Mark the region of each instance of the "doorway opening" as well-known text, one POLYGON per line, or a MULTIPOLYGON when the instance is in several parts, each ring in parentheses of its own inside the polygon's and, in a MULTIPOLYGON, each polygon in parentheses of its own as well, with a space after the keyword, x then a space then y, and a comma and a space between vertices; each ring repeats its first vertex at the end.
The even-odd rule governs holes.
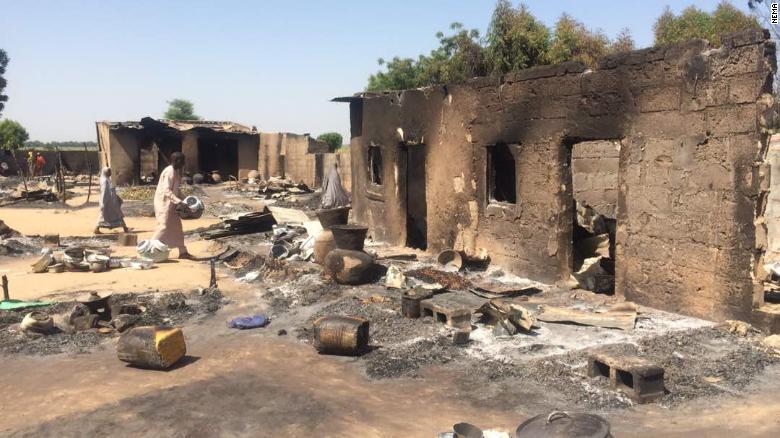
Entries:
POLYGON ((569 163, 574 211, 572 227, 572 272, 582 288, 599 293, 614 293, 615 285, 615 256, 618 201, 618 181, 620 141, 613 139, 575 142, 569 144, 569 163))
POLYGON ((404 159, 405 163, 406 209, 406 246, 424 250, 427 249, 427 209, 426 186, 426 145, 401 145, 401 155, 404 159))
POLYGON ((224 181, 228 180, 230 176, 238 178, 238 141, 234 139, 216 138, 206 138, 198 138, 198 166, 201 171, 209 172, 218 171, 224 181))
POLYGON ((488 196, 489 202, 516 204, 516 169, 514 149, 518 146, 499 143, 488 148, 487 162, 488 176, 488 196))

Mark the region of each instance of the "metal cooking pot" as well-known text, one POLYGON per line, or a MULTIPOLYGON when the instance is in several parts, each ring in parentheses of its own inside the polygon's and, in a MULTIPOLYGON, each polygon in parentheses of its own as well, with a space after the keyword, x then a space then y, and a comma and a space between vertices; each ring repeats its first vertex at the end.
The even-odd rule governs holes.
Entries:
POLYGON ((581 413, 569 413, 561 411, 554 411, 549 414, 542 414, 527 420, 519 425, 515 433, 516 438, 612 438, 609 423, 603 418, 597 415, 581 413))

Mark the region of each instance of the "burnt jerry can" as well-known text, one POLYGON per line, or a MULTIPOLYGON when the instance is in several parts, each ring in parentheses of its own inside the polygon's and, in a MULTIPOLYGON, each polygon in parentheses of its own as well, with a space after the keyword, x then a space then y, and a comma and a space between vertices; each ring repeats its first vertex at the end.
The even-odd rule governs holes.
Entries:
POLYGON ((186 353, 186 347, 182 330, 178 328, 163 328, 151 326, 145 326, 131 329, 123 333, 119 338, 117 345, 117 355, 119 360, 141 368, 160 369, 167 369, 183 357, 186 353))

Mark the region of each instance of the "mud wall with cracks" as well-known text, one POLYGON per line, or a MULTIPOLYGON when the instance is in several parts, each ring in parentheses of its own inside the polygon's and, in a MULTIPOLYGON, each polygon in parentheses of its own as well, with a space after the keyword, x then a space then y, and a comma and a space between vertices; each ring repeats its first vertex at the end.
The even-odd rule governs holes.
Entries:
POLYGON ((762 302, 761 286, 766 234, 763 216, 768 192, 765 127, 771 120, 771 79, 775 66, 774 46, 762 30, 723 35, 724 47, 712 48, 704 39, 607 56, 592 71, 578 62, 536 67, 497 78, 475 78, 464 83, 367 96, 350 104, 353 124, 351 150, 354 220, 368 224, 375 238, 404 245, 406 216, 403 182, 398 180, 399 145, 409 142, 426 144, 427 239, 429 251, 452 247, 471 253, 488 253, 494 263, 517 274, 548 282, 568 278, 572 263, 573 196, 571 160, 572 144, 595 140, 620 141, 617 206, 618 212, 616 291, 644 305, 712 319, 745 318, 762 302), (489 162, 490 148, 498 144, 514 145, 516 202, 494 202, 490 195, 489 162), (382 186, 369 181, 368 148, 373 145, 382 149, 382 186))

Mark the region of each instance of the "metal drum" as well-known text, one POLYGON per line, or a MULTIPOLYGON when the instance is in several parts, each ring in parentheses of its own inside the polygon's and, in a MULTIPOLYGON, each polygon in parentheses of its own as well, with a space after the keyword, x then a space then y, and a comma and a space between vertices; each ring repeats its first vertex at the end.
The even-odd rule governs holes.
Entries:
POLYGON ((358 355, 368 350, 369 334, 369 321, 359 317, 337 316, 326 316, 319 319, 314 323, 315 337, 315 348, 321 353, 326 354, 349 355, 358 355))

